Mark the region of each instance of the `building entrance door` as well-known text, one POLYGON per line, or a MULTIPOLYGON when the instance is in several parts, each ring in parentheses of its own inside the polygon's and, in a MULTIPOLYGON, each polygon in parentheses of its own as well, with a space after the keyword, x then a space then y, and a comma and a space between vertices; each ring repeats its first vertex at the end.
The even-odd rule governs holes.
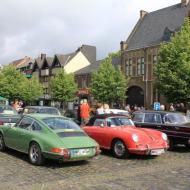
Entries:
POLYGON ((139 107, 144 106, 144 93, 143 89, 137 86, 134 86, 130 87, 126 93, 127 97, 126 102, 126 104, 129 104, 131 106, 137 105, 139 107))

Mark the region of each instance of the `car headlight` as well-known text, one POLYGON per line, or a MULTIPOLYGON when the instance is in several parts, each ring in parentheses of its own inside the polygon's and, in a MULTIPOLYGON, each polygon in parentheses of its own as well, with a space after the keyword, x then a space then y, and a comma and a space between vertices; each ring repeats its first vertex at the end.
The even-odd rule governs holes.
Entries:
POLYGON ((132 136, 133 141, 136 143, 140 140, 139 139, 138 135, 134 134, 132 136))
POLYGON ((168 139, 166 134, 164 133, 162 133, 162 137, 166 142, 167 140, 168 139))

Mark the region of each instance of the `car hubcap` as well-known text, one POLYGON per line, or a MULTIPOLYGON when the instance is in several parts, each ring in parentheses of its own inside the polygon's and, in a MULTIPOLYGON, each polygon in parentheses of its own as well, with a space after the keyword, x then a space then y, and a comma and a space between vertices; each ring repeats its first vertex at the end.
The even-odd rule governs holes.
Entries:
POLYGON ((37 161, 39 156, 39 152, 38 148, 34 145, 33 145, 30 150, 30 157, 32 162, 36 162, 37 161))
POLYGON ((125 147, 123 143, 124 142, 118 141, 115 143, 114 149, 115 153, 119 156, 122 156, 123 155, 125 151, 125 147))

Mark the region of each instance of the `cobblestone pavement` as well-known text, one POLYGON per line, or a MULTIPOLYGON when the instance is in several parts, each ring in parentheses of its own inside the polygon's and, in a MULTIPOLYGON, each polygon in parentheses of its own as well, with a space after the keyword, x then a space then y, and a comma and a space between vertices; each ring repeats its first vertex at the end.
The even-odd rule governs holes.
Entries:
POLYGON ((168 152, 165 154, 157 157, 141 156, 132 156, 128 159, 119 159, 113 158, 109 152, 104 152, 97 157, 89 161, 73 163, 60 163, 52 161, 48 161, 44 166, 37 167, 28 163, 28 156, 11 150, 4 153, 0 153, 0 190, 23 190, 58 190, 62 189, 81 190, 85 189, 96 190, 106 190, 110 189, 119 190, 130 190, 134 189, 141 190, 190 190, 190 150, 181 147, 172 152, 168 152))

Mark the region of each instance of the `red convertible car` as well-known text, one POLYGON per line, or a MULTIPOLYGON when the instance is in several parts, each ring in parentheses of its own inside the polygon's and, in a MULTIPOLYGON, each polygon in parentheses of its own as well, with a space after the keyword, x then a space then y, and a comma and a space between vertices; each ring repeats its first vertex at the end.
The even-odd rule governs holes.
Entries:
POLYGON ((136 128, 132 120, 125 116, 122 115, 104 114, 101 115, 97 115, 91 118, 88 124, 83 127, 84 131, 92 138, 98 142, 101 148, 105 149, 112 150, 114 156, 118 158, 127 158, 130 154, 153 155, 159 155, 163 153, 167 150, 168 146, 167 139, 167 134, 154 130, 150 129, 146 129, 136 128))

